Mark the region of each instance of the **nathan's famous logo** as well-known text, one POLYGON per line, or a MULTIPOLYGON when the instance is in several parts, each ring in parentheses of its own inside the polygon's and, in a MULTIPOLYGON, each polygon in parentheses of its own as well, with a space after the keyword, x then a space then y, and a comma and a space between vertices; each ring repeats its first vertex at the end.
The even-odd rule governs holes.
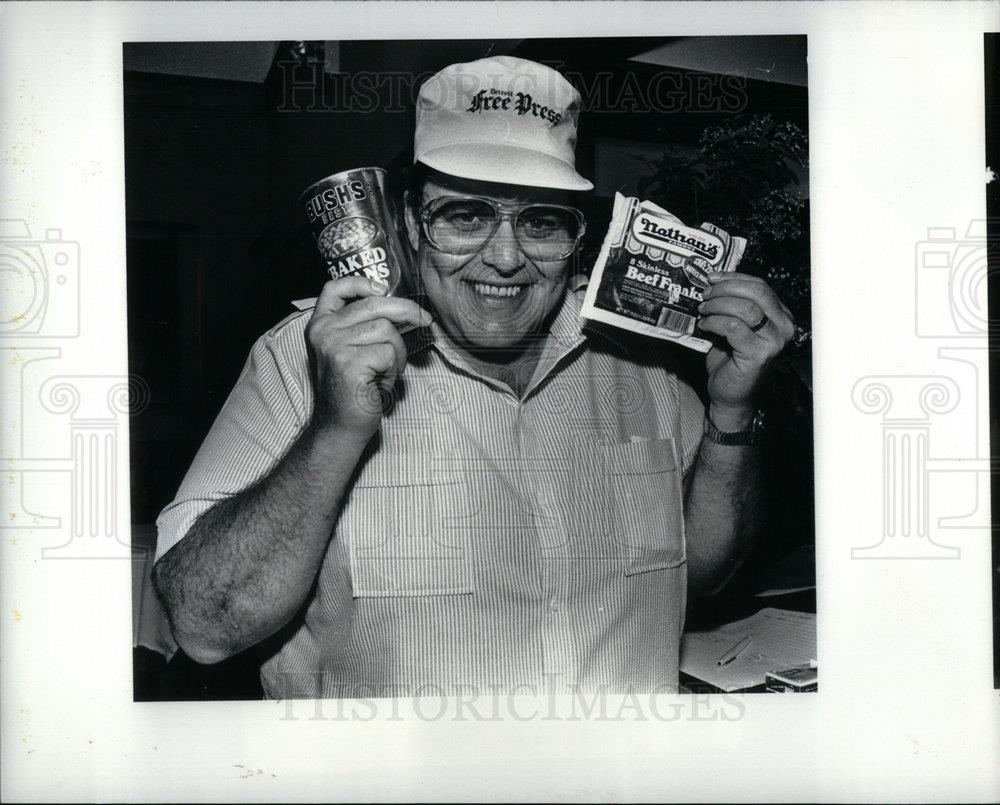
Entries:
POLYGON ((506 91, 491 88, 481 90, 473 96, 471 104, 465 111, 472 113, 481 113, 485 111, 502 111, 513 112, 519 116, 531 115, 550 122, 554 127, 562 120, 562 112, 546 105, 536 103, 529 93, 506 91))
POLYGON ((642 213, 633 220, 632 233, 637 240, 646 245, 681 254, 687 257, 702 257, 714 266, 721 262, 725 244, 716 236, 704 230, 686 227, 661 218, 656 218, 642 213))
POLYGON ((324 223, 343 215, 339 208, 346 204, 366 198, 367 194, 364 183, 359 180, 350 180, 336 185, 324 188, 306 202, 306 211, 311 224, 320 218, 324 223))

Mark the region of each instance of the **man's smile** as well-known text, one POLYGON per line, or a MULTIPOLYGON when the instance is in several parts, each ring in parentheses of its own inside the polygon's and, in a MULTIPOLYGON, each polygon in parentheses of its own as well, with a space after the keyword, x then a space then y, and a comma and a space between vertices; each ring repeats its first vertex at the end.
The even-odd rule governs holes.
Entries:
POLYGON ((472 280, 463 280, 465 285, 472 288, 476 294, 491 300, 506 301, 511 301, 518 297, 525 288, 528 287, 526 283, 502 283, 472 280))

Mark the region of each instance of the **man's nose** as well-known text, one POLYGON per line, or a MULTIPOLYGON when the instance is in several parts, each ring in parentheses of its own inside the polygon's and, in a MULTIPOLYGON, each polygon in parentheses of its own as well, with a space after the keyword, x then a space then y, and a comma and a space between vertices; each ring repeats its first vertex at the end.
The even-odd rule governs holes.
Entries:
POLYGON ((500 273, 510 275, 515 273, 525 265, 526 259, 516 239, 512 225, 510 221, 504 220, 482 250, 481 254, 483 262, 500 273))

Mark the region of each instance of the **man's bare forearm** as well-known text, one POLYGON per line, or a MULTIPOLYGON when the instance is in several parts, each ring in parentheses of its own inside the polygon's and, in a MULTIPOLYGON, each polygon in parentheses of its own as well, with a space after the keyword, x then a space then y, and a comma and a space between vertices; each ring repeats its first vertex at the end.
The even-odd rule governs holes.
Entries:
POLYGON ((368 438, 310 424, 286 455, 266 477, 239 494, 218 503, 199 517, 185 537, 155 564, 153 580, 167 609, 178 645, 198 662, 216 663, 265 639, 286 624, 301 607, 317 573, 342 503, 344 492, 368 438))
MULTIPOLYGON (((687 549, 689 587, 692 595, 704 595, 716 592, 732 577, 748 553, 761 521, 763 507, 762 476, 759 463, 760 449, 755 446, 720 445, 704 437, 688 482, 685 500, 685 526, 687 549)), ((734 419, 726 430, 740 430, 747 426, 749 419, 734 419)))

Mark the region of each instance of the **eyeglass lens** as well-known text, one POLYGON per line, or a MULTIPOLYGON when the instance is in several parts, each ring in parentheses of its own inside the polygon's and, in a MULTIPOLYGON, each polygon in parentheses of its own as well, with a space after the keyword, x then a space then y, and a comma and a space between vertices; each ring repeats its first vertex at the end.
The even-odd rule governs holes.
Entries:
MULTIPOLYGON (((483 248, 499 226, 499 211, 485 201, 477 199, 455 199, 444 203, 433 209, 428 220, 428 235, 435 248, 454 254, 471 254, 483 248)), ((518 242, 526 256, 535 259, 560 259, 569 255, 575 247, 580 231, 580 223, 573 211, 555 206, 535 204, 521 208, 514 220, 514 231, 518 242)))

